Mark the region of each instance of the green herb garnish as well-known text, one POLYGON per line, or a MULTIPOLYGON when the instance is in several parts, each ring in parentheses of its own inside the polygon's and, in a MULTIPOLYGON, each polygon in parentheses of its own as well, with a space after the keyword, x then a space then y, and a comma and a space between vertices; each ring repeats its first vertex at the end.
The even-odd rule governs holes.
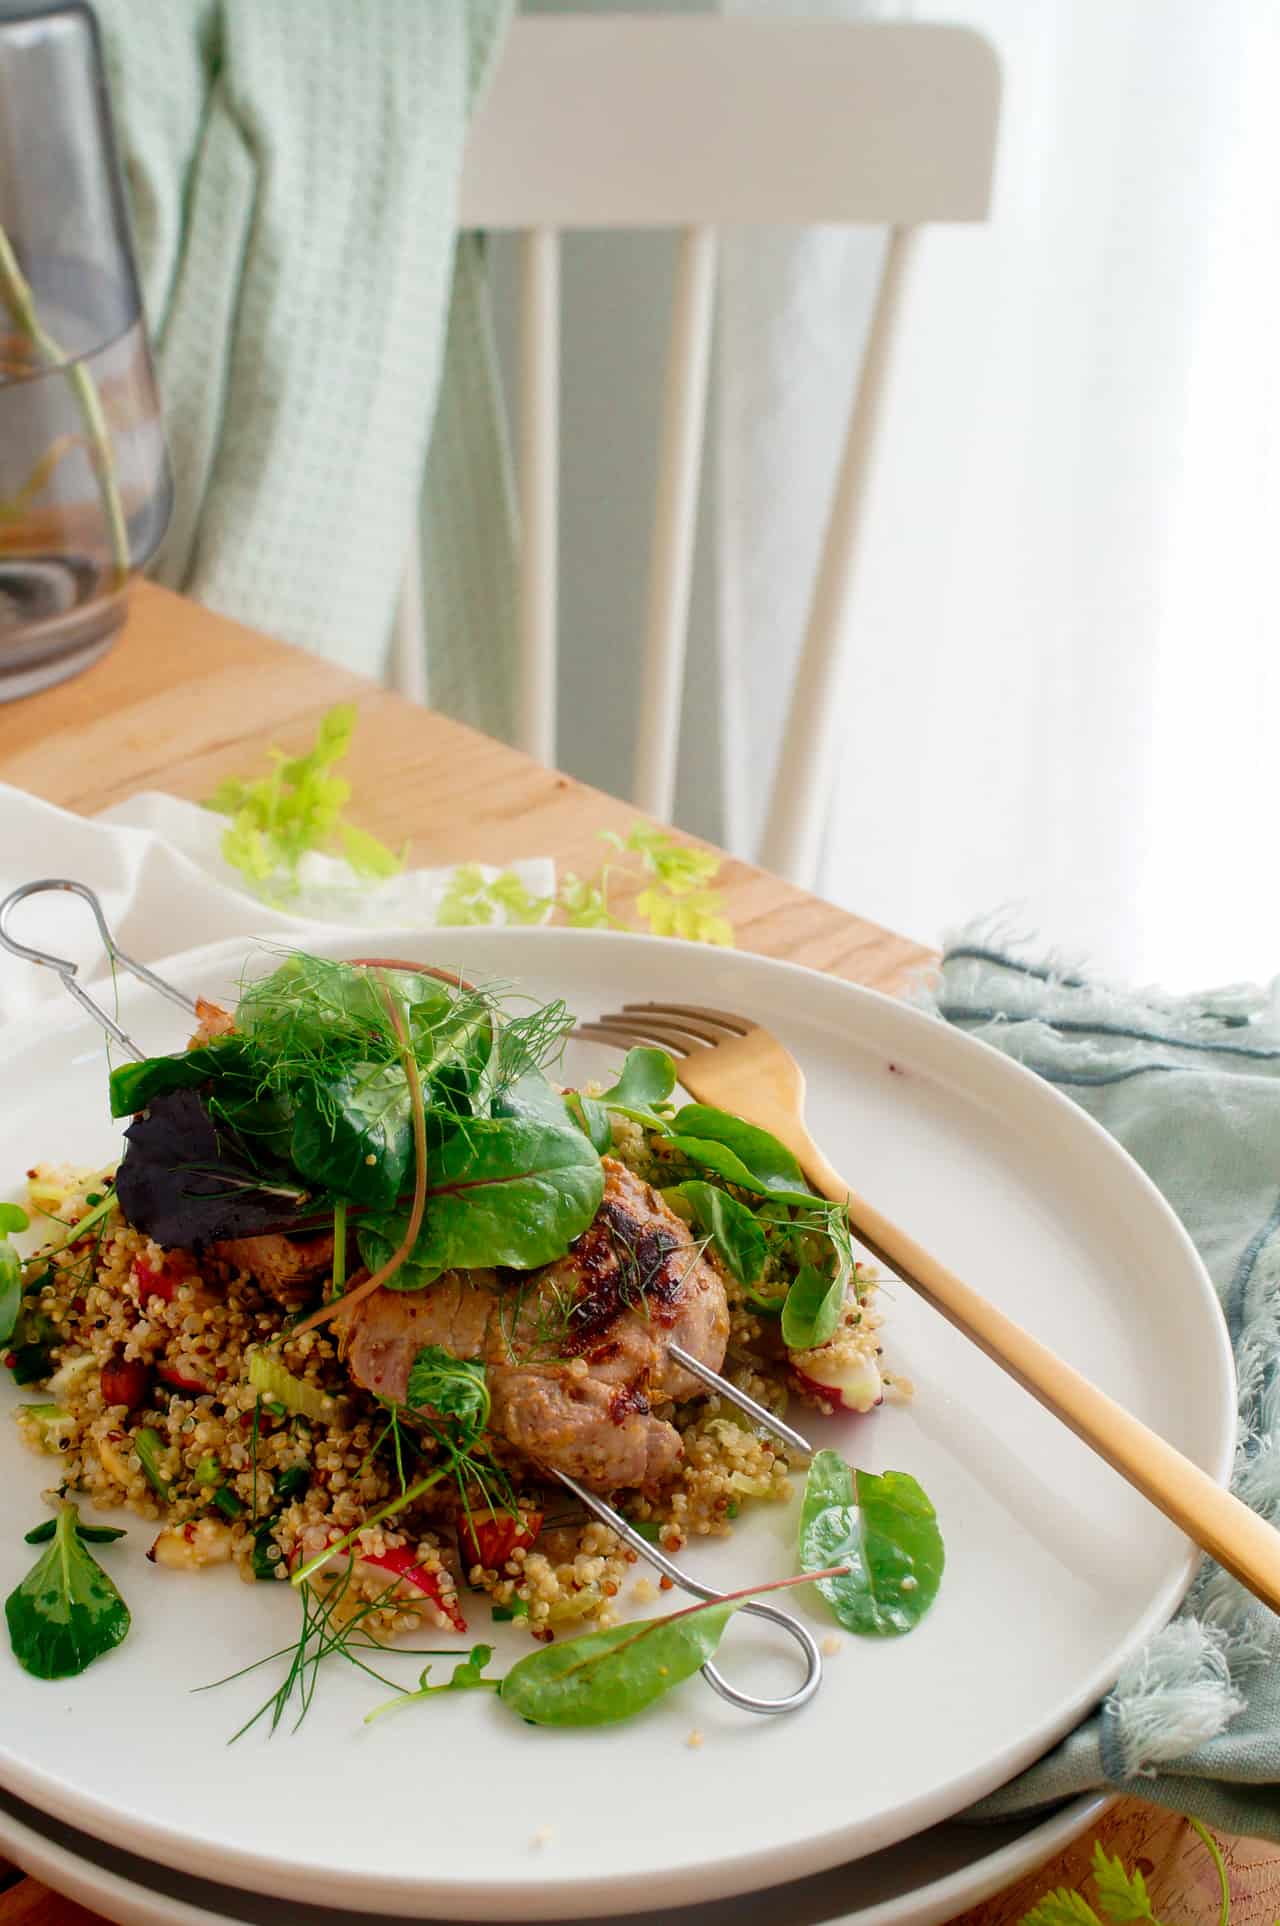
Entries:
POLYGON ((27 1212, 16 1204, 0 1202, 0 1344, 7 1344, 12 1339, 22 1307, 22 1260, 10 1240, 12 1233, 26 1231, 30 1222, 27 1212))
POLYGON ((55 1518, 52 1542, 22 1583, 7 1598, 5 1608, 12 1649, 21 1666, 37 1678, 52 1679, 74 1676, 126 1638, 130 1625, 130 1613, 114 1584, 85 1548, 76 1505, 67 1504, 55 1518))
MULTIPOLYGON (((127 1535, 126 1529, 88 1525, 77 1519, 76 1526, 77 1535, 84 1543, 112 1543, 127 1535)), ((45 1520, 24 1535, 23 1542, 30 1545, 46 1544, 55 1536, 58 1521, 55 1516, 45 1520)))

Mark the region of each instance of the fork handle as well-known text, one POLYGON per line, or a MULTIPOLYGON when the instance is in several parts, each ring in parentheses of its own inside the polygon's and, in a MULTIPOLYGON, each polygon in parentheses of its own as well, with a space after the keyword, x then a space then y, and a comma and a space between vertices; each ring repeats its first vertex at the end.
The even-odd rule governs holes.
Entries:
POLYGON ((1280 1532, 966 1283, 882 1213, 848 1187, 801 1125, 792 1124, 785 1135, 775 1122, 771 1126, 792 1151, 816 1189, 836 1203, 846 1203, 851 1231, 865 1246, 1067 1426, 1222 1566, 1274 1611, 1280 1611, 1280 1532))

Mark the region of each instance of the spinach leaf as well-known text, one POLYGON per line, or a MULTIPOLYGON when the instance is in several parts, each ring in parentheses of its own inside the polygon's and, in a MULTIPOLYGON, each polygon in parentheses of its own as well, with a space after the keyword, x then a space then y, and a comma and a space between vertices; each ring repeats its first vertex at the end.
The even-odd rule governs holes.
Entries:
POLYGON ((405 1403, 412 1409, 428 1409, 440 1417, 454 1421, 459 1433, 459 1449, 474 1441, 486 1427, 490 1412, 490 1398, 484 1365, 477 1361, 458 1359, 440 1346, 426 1346, 417 1353, 408 1375, 405 1403))
POLYGON ((123 1640, 130 1627, 130 1613, 114 1584, 82 1544, 78 1531, 78 1507, 66 1504, 56 1517, 54 1540, 25 1579, 6 1599, 5 1609, 13 1653, 25 1670, 39 1678, 54 1679, 76 1675, 123 1640))
POLYGON ((707 1236, 733 1277, 744 1286, 753 1285, 761 1274, 767 1257, 767 1245, 764 1232, 749 1209, 727 1193, 703 1181, 691 1180, 663 1191, 664 1198, 683 1198, 691 1208, 697 1227, 707 1236))
POLYGON ((111 1113, 116 1118, 137 1114, 156 1097, 180 1089, 192 1089, 227 1075, 253 1077, 258 1062, 257 1053, 241 1038, 231 1035, 181 1053, 120 1065, 112 1071, 109 1082, 111 1113))
POLYGON ((548 1726, 590 1726, 617 1722, 634 1716, 698 1670, 714 1655, 728 1622, 743 1600, 729 1599, 692 1607, 664 1618, 614 1626, 539 1649, 518 1661, 503 1679, 498 1693, 503 1703, 528 1722, 548 1726))
POLYGON ((795 1158, 771 1133, 708 1105, 685 1105, 673 1118, 671 1143, 693 1161, 701 1163, 742 1188, 783 1201, 810 1204, 816 1201, 795 1158))
POLYGON ((797 1273, 786 1296, 781 1313, 781 1334, 784 1343, 790 1351, 806 1351, 827 1344, 838 1329, 845 1304, 849 1270, 847 1265, 838 1262, 833 1273, 813 1265, 803 1265, 797 1273))
POLYGON ((583 1130, 597 1153, 604 1156, 612 1147, 612 1131, 607 1110, 599 1100, 575 1091, 566 1093, 565 1102, 570 1114, 583 1130))
MULTIPOLYGON (((423 1225, 411 1256, 389 1282, 390 1288, 419 1289, 450 1268, 505 1267, 527 1271, 560 1257, 594 1218, 603 1194, 603 1172, 599 1156, 560 1108, 560 1120, 555 1126, 531 1116, 471 1120, 442 1143, 432 1160, 423 1225)), ((408 1214, 368 1216, 358 1230, 361 1257, 371 1271, 386 1261, 403 1238, 408 1214)))
POLYGON ((374 1209, 391 1209, 408 1181, 414 1155, 409 1091, 403 1068, 399 1064, 355 1062, 321 1081, 300 1085, 296 1093, 290 1161, 307 1181, 337 1196, 374 1209))
POLYGON ((650 1128, 667 1132, 669 1125, 656 1109, 669 1099, 676 1083, 676 1069, 671 1057, 662 1049, 650 1046, 639 1046, 628 1051, 619 1080, 595 1100, 604 1107, 631 1117, 650 1128))
POLYGON ((22 1307, 22 1262, 10 1239, 11 1232, 27 1230, 30 1220, 25 1210, 14 1204, 0 1202, 0 1343, 7 1344, 13 1337, 22 1307))
POLYGON ((837 1452, 825 1448, 816 1453, 811 1461, 803 1496, 798 1540, 802 1543, 809 1526, 821 1512, 832 1506, 854 1506, 854 1473, 837 1452))
POLYGON ((932 1605, 940 1586, 946 1554, 933 1506, 914 1477, 892 1471, 877 1475, 858 1470, 854 1475, 855 1503, 839 1502, 814 1511, 807 1494, 800 1547, 800 1568, 813 1573, 838 1564, 850 1567, 844 1575, 818 1579, 818 1588, 843 1626, 860 1636, 900 1636, 912 1630, 932 1605))
POLYGON ((22 1386, 43 1381, 49 1377, 52 1369, 52 1346, 58 1339, 58 1332, 47 1316, 23 1303, 5 1359, 16 1385, 22 1386))

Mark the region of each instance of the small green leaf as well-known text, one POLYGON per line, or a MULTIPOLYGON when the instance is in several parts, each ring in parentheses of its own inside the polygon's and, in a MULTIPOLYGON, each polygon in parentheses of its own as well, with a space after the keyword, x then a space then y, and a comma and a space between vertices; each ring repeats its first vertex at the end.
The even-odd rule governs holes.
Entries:
POLYGON ((668 1053, 656 1047, 640 1046, 628 1051, 621 1074, 613 1085, 601 1094, 598 1101, 608 1107, 625 1110, 651 1112, 670 1097, 676 1083, 675 1065, 668 1053))
POLYGON ((0 1238, 7 1237, 15 1232, 22 1232, 29 1228, 30 1220, 27 1211, 19 1205, 8 1202, 0 1202, 0 1238))
POLYGON ((711 1106, 690 1103, 678 1111, 671 1123, 675 1145, 694 1161, 704 1163, 738 1186, 786 1202, 826 1204, 811 1191, 794 1156, 769 1132, 711 1106))
POLYGON ((855 1502, 853 1471, 838 1453, 828 1448, 814 1454, 806 1479, 799 1529, 799 1539, 802 1545, 810 1524, 823 1511, 833 1506, 852 1507, 855 1502))
POLYGON ((1020 1922, 1020 1926, 1102 1926, 1097 1915, 1081 1894, 1060 1888, 1047 1894, 1020 1922))
MULTIPOLYGON (((127 1535, 125 1529, 87 1525, 81 1521, 77 1521, 76 1530, 79 1537, 84 1543, 112 1543, 127 1535)), ((47 1543, 56 1535, 57 1517, 50 1517, 25 1534, 22 1542, 32 1545, 47 1543)))
POLYGON ((726 1192, 700 1180, 689 1180, 662 1192, 665 1199, 681 1198, 689 1205, 698 1229, 707 1236, 731 1275, 743 1286, 752 1286, 760 1276, 768 1255, 765 1236, 752 1211, 726 1192))
POLYGON ((1155 1921, 1143 1873, 1136 1867, 1132 1873, 1127 1872, 1118 1856, 1109 1859, 1099 1840, 1095 1841, 1092 1860, 1092 1871, 1098 1891, 1099 1905, 1106 1916, 1114 1922, 1155 1921))
POLYGON ((12 1649, 21 1666, 37 1678, 56 1679, 76 1675, 123 1640, 130 1627, 130 1613, 114 1584, 85 1548, 77 1531, 78 1509, 68 1504, 57 1514, 53 1541, 21 1584, 7 1597, 5 1609, 12 1649))
POLYGON ((489 1420, 490 1398, 484 1365, 478 1361, 456 1358, 441 1346, 426 1346, 418 1352, 409 1371, 405 1399, 411 1410, 430 1410, 438 1416, 455 1422, 466 1443, 470 1443, 483 1432, 489 1420))
MULTIPOLYGON (((377 1707, 365 1716, 366 1724, 394 1709, 441 1693, 482 1689, 501 1691, 502 1680, 484 1677, 484 1668, 492 1661, 493 1649, 482 1643, 471 1648, 466 1658, 455 1665, 447 1682, 434 1685, 430 1683, 431 1666, 423 1667, 417 1690, 401 1694, 377 1707)), ((499 1618, 499 1610, 495 1606, 493 1616, 499 1618)), ((517 1616, 512 1611, 507 1617, 517 1616)))
POLYGON ((814 1513, 810 1507, 802 1531, 800 1561, 802 1570, 814 1572, 840 1564, 851 1568, 843 1576, 818 1580, 818 1588, 843 1627, 862 1636, 899 1636, 912 1630, 932 1605, 941 1584, 945 1552, 933 1507, 917 1481, 905 1473, 887 1472, 879 1476, 859 1470, 855 1474, 855 1504, 836 1503, 814 1513))
POLYGON ((565 1097, 566 1107, 587 1136, 597 1154, 603 1155, 609 1151, 612 1145, 612 1131, 607 1110, 599 1100, 584 1095, 580 1092, 568 1092, 565 1097))
POLYGON ((839 1327, 845 1304, 850 1271, 847 1266, 837 1263, 834 1275, 813 1265, 802 1265, 791 1286, 781 1311, 781 1333, 784 1343, 790 1351, 803 1352, 829 1343, 839 1327))

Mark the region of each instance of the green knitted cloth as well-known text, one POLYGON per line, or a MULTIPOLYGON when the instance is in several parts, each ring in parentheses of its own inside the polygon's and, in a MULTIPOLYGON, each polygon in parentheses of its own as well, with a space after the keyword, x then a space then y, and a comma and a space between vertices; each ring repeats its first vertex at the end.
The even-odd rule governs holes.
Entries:
POLYGON ((178 498, 155 574, 224 613, 370 674, 382 673, 415 517, 422 527, 431 698, 482 728, 506 733, 513 598, 511 498, 478 238, 454 236, 456 192, 468 118, 506 22, 507 0, 96 0, 131 195, 145 304, 155 346, 178 498))

